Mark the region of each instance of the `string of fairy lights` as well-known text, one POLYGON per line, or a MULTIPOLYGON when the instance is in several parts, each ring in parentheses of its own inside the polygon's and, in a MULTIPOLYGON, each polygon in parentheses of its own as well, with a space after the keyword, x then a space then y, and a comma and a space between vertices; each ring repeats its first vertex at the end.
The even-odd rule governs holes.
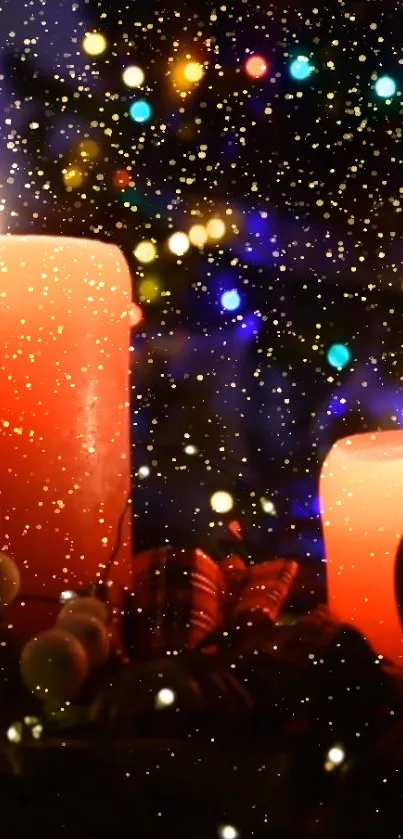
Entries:
MULTIPOLYGON (((189 55, 183 60, 178 62, 172 74, 173 87, 179 91, 182 97, 186 97, 192 86, 200 82, 204 75, 204 67, 200 62, 193 60, 189 55)), ((297 81, 304 81, 311 77, 317 70, 309 54, 298 53, 291 60, 289 64, 289 72, 292 78, 297 81)), ((105 53, 108 47, 108 40, 101 32, 88 32, 85 36, 82 43, 82 48, 85 53, 92 58, 99 58, 105 53)), ((252 54, 245 60, 244 67, 246 75, 255 80, 260 80, 270 74, 270 61, 260 54, 252 54)), ((396 95, 398 88, 397 82, 391 75, 384 74, 371 79, 376 95, 383 99, 390 100, 396 95)), ((142 68, 135 65, 130 65, 123 70, 122 81, 128 88, 141 88, 145 81, 146 76, 142 68)), ((145 122, 152 117, 152 106, 144 99, 134 101, 130 107, 130 112, 134 121, 145 122)))
MULTIPOLYGON (((225 219, 218 215, 194 223, 185 229, 175 230, 161 243, 152 238, 143 238, 134 245, 133 254, 140 268, 146 270, 138 284, 139 300, 141 304, 157 303, 163 293, 162 281, 156 272, 150 272, 150 267, 160 258, 161 250, 181 260, 193 247, 202 251, 206 247, 221 245, 225 239, 230 249, 233 231, 239 232, 239 219, 233 220, 234 210, 227 207, 225 219)), ((133 98, 127 105, 128 114, 134 123, 145 126, 153 120, 154 114, 153 105, 145 91, 147 84, 147 72, 140 66, 130 63, 121 71, 121 81, 126 89, 133 92, 133 98)), ((204 77, 208 65, 188 53, 178 58, 170 58, 167 74, 174 93, 184 100, 197 88, 204 77)), ((102 154, 99 145, 94 139, 85 139, 79 144, 76 156, 63 170, 63 180, 67 191, 80 190, 85 181, 85 164, 95 160, 102 154)), ((288 71, 290 78, 299 85, 312 80, 319 71, 319 64, 311 52, 289 52, 288 71)), ((253 52, 244 59, 243 70, 249 81, 262 83, 277 71, 267 56, 253 52)), ((107 54, 109 47, 108 38, 100 31, 90 31, 85 34, 81 44, 82 51, 94 62, 101 59, 107 54)), ((387 105, 391 103, 398 92, 398 81, 389 74, 376 75, 372 72, 370 81, 374 94, 387 105)), ((220 301, 223 311, 235 312, 242 306, 242 296, 236 287, 222 290, 220 301)), ((112 180, 115 188, 124 191, 134 187, 132 165, 114 171, 112 180)), ((349 347, 330 348, 328 359, 330 365, 341 369, 348 363, 350 356, 349 347)), ((142 314, 136 309, 138 320, 142 314)), ((333 62, 327 61, 327 68, 333 62)))

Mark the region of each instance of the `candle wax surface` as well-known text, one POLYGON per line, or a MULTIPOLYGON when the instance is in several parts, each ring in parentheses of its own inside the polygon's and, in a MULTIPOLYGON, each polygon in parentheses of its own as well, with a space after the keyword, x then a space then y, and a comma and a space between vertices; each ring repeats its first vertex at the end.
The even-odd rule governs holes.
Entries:
MULTIPOLYGON (((131 279, 127 263, 117 247, 94 241, 42 236, 0 236, 0 550, 13 556, 21 572, 23 594, 58 596, 62 590, 86 585, 100 579, 115 543, 118 521, 130 492, 129 393, 129 362, 131 279)), ((123 529, 122 543, 112 576, 123 584, 131 583, 131 518, 129 509, 123 529)))
POLYGON ((352 624, 364 634, 376 652, 403 665, 403 630, 399 604, 400 599, 398 563, 403 534, 402 500, 403 496, 403 431, 387 431, 376 433, 360 434, 338 441, 331 450, 323 466, 320 484, 321 505, 327 564, 328 595, 330 608, 338 618, 352 624))

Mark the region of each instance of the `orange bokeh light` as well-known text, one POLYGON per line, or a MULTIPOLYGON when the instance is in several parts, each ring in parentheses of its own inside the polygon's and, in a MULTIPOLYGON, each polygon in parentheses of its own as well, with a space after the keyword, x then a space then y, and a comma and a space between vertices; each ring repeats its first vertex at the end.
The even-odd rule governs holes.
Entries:
POLYGON ((264 77, 268 73, 269 65, 267 61, 263 56, 259 55, 254 55, 246 60, 245 67, 246 73, 251 77, 255 79, 259 79, 264 77))
POLYGON ((143 312, 141 308, 137 303, 133 303, 129 310, 130 316, 130 324, 132 328, 138 326, 143 320, 143 312))

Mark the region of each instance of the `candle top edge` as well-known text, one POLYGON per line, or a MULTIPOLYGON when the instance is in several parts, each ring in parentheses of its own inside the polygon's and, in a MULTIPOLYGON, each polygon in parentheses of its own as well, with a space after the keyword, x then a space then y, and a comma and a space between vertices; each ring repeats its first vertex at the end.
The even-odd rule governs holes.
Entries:
POLYGON ((341 455, 347 457, 351 456, 365 460, 380 460, 403 459, 403 429, 374 432, 368 432, 349 436, 351 437, 342 438, 334 444, 333 449, 341 455))
POLYGON ((109 243, 105 241, 86 237, 73 237, 60 235, 34 234, 11 234, 0 234, 0 246, 9 243, 21 244, 21 242, 38 243, 44 243, 53 245, 57 247, 64 245, 71 247, 73 244, 82 248, 92 248, 97 249, 101 247, 110 250, 116 250, 122 254, 120 247, 115 243, 109 243))

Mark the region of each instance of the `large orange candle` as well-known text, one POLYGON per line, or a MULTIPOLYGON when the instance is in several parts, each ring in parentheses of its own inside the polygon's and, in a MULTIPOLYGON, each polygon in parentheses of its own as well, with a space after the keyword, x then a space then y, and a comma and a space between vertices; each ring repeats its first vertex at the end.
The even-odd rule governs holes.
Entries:
MULTIPOLYGON (((129 393, 129 355, 131 280, 128 267, 118 247, 94 241, 44 236, 0 236, 0 549, 14 557, 21 571, 23 593, 55 595, 67 588, 87 585, 100 579, 114 546, 118 522, 130 492, 129 393)), ((127 586, 131 579, 131 523, 128 509, 121 535, 121 546, 112 570, 112 578, 127 586)))
POLYGON ((360 434, 338 441, 331 450, 323 466, 320 482, 320 491, 327 566, 329 606, 341 620, 353 624, 369 641, 377 653, 403 665, 403 631, 399 608, 399 549, 403 534, 403 431, 360 434))

